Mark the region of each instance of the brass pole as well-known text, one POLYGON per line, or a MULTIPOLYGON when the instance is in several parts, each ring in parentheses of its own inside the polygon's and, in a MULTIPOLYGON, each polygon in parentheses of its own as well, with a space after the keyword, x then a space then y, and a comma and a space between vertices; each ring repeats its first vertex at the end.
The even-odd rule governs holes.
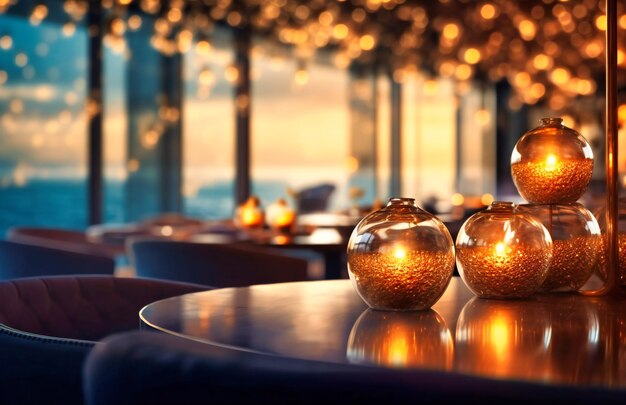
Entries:
POLYGON ((620 287, 618 243, 618 165, 617 109, 617 0, 606 0, 606 19, 607 23, 606 38, 606 88, 605 92, 606 102, 606 202, 607 206, 606 213, 606 251, 607 255, 606 272, 607 279, 602 289, 582 292, 588 295, 605 295, 617 293, 620 287))

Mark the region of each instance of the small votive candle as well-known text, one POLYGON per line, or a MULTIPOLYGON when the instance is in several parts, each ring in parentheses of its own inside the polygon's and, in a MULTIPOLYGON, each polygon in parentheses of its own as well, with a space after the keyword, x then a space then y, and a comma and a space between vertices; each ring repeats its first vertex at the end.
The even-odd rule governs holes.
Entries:
POLYGON ((530 203, 539 204, 557 204, 574 203, 584 194, 591 180, 594 166, 593 155, 591 147, 583 136, 576 131, 563 125, 561 118, 543 118, 540 126, 523 134, 516 144, 511 156, 511 175, 519 194, 530 203))
POLYGON ((525 298, 538 291, 547 276, 552 257, 552 240, 546 228, 536 219, 530 215, 518 211, 516 205, 510 202, 495 201, 485 210, 472 215, 462 226, 457 236, 456 247, 456 261, 459 272, 466 285, 480 298, 525 298))
POLYGON ((290 207, 284 199, 281 198, 267 208, 267 215, 266 219, 268 224, 271 228, 281 232, 288 232, 294 225, 296 217, 295 211, 290 207))
POLYGON ((386 207, 369 214, 362 219, 352 232, 347 248, 348 272, 353 286, 362 299, 373 309, 390 310, 421 310, 429 308, 440 298, 449 283, 454 267, 454 245, 448 230, 439 219, 415 205, 414 198, 391 198, 386 207))
POLYGON ((252 196, 237 208, 235 215, 235 224, 240 227, 247 228, 255 228, 262 227, 265 221, 264 214, 257 197, 252 196))

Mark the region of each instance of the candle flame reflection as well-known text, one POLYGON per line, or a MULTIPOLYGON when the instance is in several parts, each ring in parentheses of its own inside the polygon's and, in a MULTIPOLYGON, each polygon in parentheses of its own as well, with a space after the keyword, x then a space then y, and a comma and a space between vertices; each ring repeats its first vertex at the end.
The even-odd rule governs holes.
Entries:
POLYGON ((373 364, 396 368, 423 367, 444 370, 452 369, 454 358, 454 344, 452 335, 443 318, 434 310, 404 312, 380 311, 369 309, 364 311, 354 324, 349 336, 346 356, 350 363, 365 364, 373 364))

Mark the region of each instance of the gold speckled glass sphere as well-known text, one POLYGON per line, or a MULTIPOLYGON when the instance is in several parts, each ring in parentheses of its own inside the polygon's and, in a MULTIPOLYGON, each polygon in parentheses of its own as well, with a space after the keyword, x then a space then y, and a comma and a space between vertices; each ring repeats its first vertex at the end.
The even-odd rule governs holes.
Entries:
POLYGON ((591 180, 594 161, 591 147, 582 135, 576 131, 563 125, 561 118, 543 118, 540 126, 524 134, 517 142, 511 156, 511 167, 512 177, 519 193, 528 203, 545 204, 559 204, 576 202, 585 192, 591 180))
POLYGON ((456 260, 458 271, 466 285, 480 298, 525 298, 538 291, 546 278, 552 257, 552 240, 546 228, 533 216, 519 211, 515 203, 495 201, 487 209, 477 213, 468 218, 459 231, 456 241, 456 260))
POLYGON ((449 284, 454 268, 454 244, 449 232, 441 220, 418 207, 413 198, 391 198, 386 206, 365 216, 357 225, 350 236, 347 249, 348 273, 353 286, 357 292, 370 308, 383 310, 421 310, 429 308, 439 299, 449 284))
POLYGON ((529 204, 521 205, 520 210, 529 213, 539 220, 547 229, 551 236, 553 244, 553 255, 547 276, 542 285, 541 290, 546 292, 559 291, 577 291, 590 279, 600 255, 601 243, 600 228, 593 214, 579 203, 549 205, 529 204))

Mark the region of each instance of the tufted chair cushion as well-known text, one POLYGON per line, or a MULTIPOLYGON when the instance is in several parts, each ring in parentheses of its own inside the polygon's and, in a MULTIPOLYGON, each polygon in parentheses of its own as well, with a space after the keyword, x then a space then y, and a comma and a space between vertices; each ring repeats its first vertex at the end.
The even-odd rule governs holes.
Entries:
POLYGON ((111 333, 137 328, 138 323, 138 311, 147 304, 160 299, 193 291, 205 290, 208 288, 182 283, 171 283, 158 280, 121 278, 93 275, 95 276, 64 276, 40 278, 26 278, 0 282, 0 323, 22 331, 43 335, 84 340, 98 340, 111 333))
POLYGON ((139 325, 138 311, 148 303, 176 295, 205 290, 211 287, 161 280, 120 278, 104 275, 81 275, 77 276, 55 276, 9 280, 0 282, 0 404, 39 405, 81 405, 83 401, 81 374, 84 359, 99 339, 112 333, 136 329, 139 325))

